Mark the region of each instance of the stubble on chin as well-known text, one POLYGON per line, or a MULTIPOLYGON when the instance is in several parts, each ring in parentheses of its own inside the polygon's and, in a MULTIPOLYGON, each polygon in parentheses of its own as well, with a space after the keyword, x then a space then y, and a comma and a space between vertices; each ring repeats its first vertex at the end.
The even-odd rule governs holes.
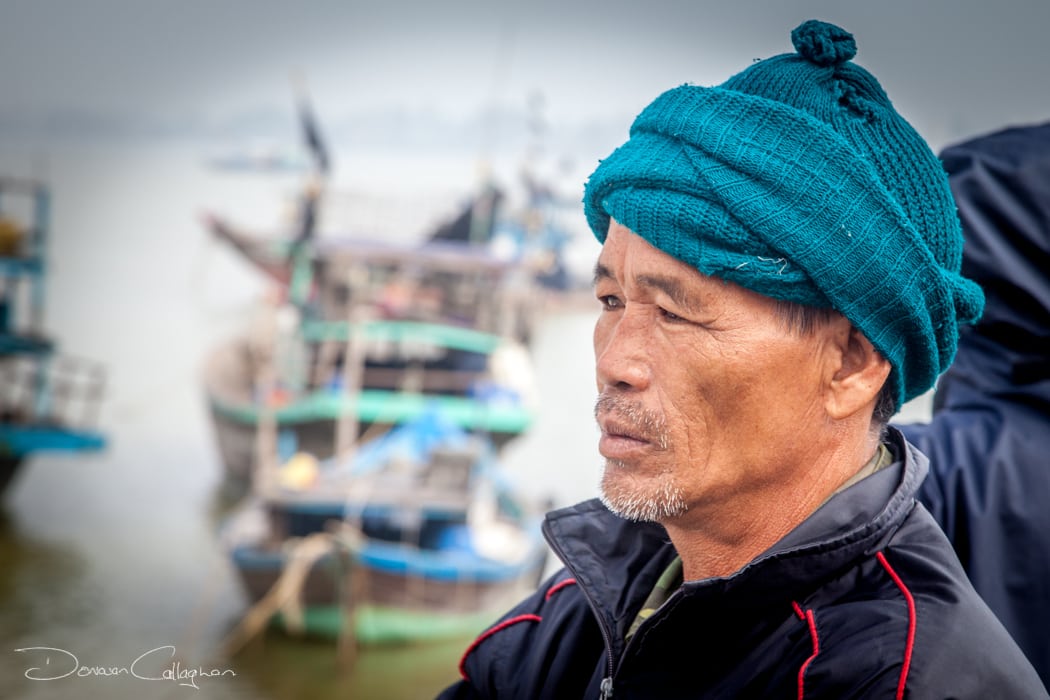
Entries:
POLYGON ((629 474, 630 466, 618 460, 606 460, 603 471, 600 487, 600 501, 612 512, 625 519, 638 522, 660 522, 683 515, 687 509, 683 493, 670 472, 663 472, 641 484, 629 474))

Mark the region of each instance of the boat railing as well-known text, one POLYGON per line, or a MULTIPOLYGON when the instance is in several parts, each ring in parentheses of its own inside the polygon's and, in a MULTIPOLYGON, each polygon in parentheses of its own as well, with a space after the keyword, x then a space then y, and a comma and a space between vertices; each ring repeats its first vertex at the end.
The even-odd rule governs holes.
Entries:
POLYGON ((106 383, 106 373, 102 364, 85 359, 59 355, 43 357, 21 357, 7 358, 0 362, 0 413, 15 423, 39 423, 81 430, 89 430, 97 427, 106 383))
POLYGON ((361 322, 337 321, 322 321, 304 321, 302 329, 302 337, 309 342, 320 342, 329 340, 348 342, 351 332, 357 332, 362 340, 439 345, 448 348, 489 354, 504 340, 498 335, 470 328, 441 324, 407 321, 366 320, 361 322))

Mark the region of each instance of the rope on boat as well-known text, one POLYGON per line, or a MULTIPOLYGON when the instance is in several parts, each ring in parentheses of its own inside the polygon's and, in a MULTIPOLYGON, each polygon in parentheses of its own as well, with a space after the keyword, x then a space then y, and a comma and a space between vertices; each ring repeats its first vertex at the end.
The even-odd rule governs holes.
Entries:
MULTIPOLYGON (((313 565, 327 554, 332 553, 345 558, 348 552, 347 533, 316 532, 301 539, 291 546, 286 563, 280 575, 269 591, 250 608, 241 621, 224 640, 222 648, 226 656, 233 656, 241 650, 265 629, 275 614, 282 613, 289 632, 298 636, 304 632, 302 597, 304 585, 313 565)), ((353 620, 348 619, 341 632, 339 646, 342 651, 353 651, 353 620)), ((353 596, 344 596, 342 600, 347 609, 348 618, 352 618, 353 596)))

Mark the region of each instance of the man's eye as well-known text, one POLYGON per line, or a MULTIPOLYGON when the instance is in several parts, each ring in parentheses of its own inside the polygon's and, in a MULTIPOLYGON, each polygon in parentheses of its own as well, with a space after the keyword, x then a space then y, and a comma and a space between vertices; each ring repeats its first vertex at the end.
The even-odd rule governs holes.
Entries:
POLYGON ((604 295, 598 297, 599 302, 601 303, 604 309, 614 309, 621 308, 622 304, 619 298, 612 295, 604 295))
POLYGON ((659 309, 661 315, 665 320, 677 322, 678 321, 685 321, 685 319, 681 317, 674 313, 662 308, 659 309))

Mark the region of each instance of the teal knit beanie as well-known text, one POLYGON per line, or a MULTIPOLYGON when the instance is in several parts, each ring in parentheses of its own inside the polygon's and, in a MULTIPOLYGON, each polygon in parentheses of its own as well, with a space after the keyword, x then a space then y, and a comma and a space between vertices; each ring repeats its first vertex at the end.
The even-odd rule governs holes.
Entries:
POLYGON ((611 218, 702 273, 726 279, 764 295, 809 306, 835 309, 849 319, 890 363, 897 407, 929 389, 955 356, 959 324, 976 321, 984 304, 980 287, 960 275, 962 235, 946 175, 926 143, 895 110, 874 76, 850 61, 857 51, 852 35, 833 25, 810 19, 793 31, 795 52, 759 61, 715 88, 686 85, 664 92, 635 119, 628 141, 600 163, 585 187, 584 212, 594 234, 603 243, 611 218))

